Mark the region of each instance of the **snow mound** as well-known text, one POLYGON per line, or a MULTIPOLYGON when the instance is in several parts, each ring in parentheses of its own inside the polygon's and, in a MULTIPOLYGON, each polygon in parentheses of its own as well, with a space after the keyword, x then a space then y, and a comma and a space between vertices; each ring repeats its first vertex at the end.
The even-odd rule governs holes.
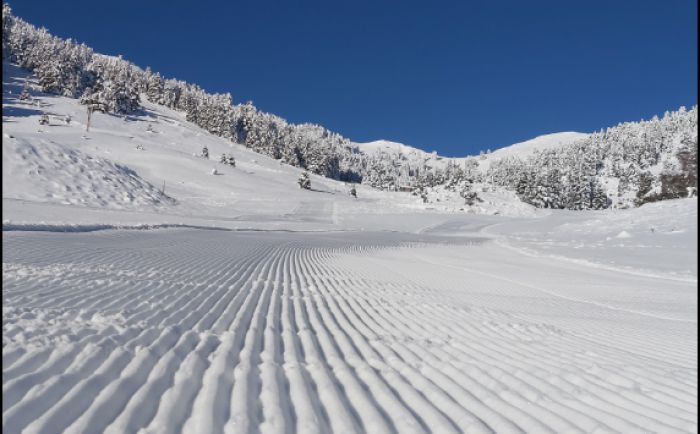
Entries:
POLYGON ((23 138, 3 136, 3 197, 41 202, 59 203, 115 209, 127 209, 175 205, 175 200, 164 194, 142 178, 128 166, 116 163, 104 158, 91 156, 65 145, 46 139, 33 143, 23 138))
POLYGON ((586 212, 556 210, 547 214, 542 213, 540 219, 525 219, 515 220, 499 225, 494 232, 507 237, 508 244, 542 255, 559 257, 602 268, 619 270, 634 274, 692 281, 697 281, 697 197, 656 202, 638 208, 623 210, 612 209, 586 212))
POLYGON ((631 238, 632 236, 630 233, 624 230, 620 232, 614 237, 619 238, 631 238))

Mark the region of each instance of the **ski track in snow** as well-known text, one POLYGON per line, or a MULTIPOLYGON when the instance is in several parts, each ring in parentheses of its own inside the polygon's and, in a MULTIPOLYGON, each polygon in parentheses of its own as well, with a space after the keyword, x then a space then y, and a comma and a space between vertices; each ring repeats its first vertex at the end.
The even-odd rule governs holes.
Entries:
MULTIPOLYGON (((480 239, 382 233, 276 234, 174 229, 147 232, 107 231, 87 233, 3 233, 3 433, 123 433, 214 433, 398 433, 697 432, 696 307, 668 305, 668 313, 642 312, 640 299, 655 289, 692 295, 692 284, 616 274, 616 288, 624 288, 612 302, 598 281, 589 269, 554 263, 547 284, 521 273, 536 261, 480 239), (576 299, 580 288, 588 288, 586 300, 576 299), (490 271, 478 261, 497 263, 490 271)), ((311 212, 303 205, 295 214, 311 212)))

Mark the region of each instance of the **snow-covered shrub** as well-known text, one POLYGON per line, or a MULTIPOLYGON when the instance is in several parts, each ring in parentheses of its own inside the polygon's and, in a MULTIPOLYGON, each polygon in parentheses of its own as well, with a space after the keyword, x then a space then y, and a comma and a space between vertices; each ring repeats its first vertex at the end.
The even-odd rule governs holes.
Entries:
POLYGON ((477 192, 473 190, 473 183, 469 181, 465 181, 462 183, 462 187, 460 191, 460 195, 465 201, 465 205, 472 206, 478 202, 482 202, 482 199, 478 197, 477 192))
POLYGON ((308 172, 302 172, 297 182, 302 189, 311 189, 311 183, 310 178, 308 172))
POLYGON ((28 85, 26 81, 24 82, 23 88, 19 96, 19 99, 23 101, 31 100, 31 96, 28 90, 28 85))
POLYGON ((235 158, 230 154, 225 154, 225 153, 221 155, 220 159, 220 163, 228 165, 235 167, 236 165, 235 158))

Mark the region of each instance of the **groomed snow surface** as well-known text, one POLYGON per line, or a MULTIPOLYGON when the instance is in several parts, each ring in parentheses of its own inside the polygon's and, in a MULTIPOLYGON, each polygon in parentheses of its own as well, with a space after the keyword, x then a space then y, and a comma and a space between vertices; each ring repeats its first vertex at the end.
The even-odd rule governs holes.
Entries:
POLYGON ((443 237, 389 233, 277 233, 166 229, 149 231, 112 230, 84 233, 4 232, 3 432, 181 432, 532 432, 692 432, 696 430, 696 282, 645 277, 519 254, 479 237, 443 237))
POLYGON ((3 77, 3 433, 472 433, 688 433, 697 432, 697 199, 684 199, 651 204, 632 210, 578 212, 534 210, 505 192, 495 192, 485 211, 430 207, 411 195, 358 188, 358 199, 350 197, 344 184, 312 176, 312 191, 300 190, 295 183, 300 171, 209 135, 184 120, 181 114, 153 106, 127 120, 97 113, 90 132, 85 132, 84 108, 72 100, 31 91, 39 106, 16 101, 24 80, 23 72, 9 67, 3 77), (236 168, 216 163, 221 152, 234 153, 236 168), (52 125, 39 126, 40 113, 50 112, 52 125), (213 160, 195 156, 206 144, 213 160), (59 122, 66 113, 74 118, 68 126, 59 122))

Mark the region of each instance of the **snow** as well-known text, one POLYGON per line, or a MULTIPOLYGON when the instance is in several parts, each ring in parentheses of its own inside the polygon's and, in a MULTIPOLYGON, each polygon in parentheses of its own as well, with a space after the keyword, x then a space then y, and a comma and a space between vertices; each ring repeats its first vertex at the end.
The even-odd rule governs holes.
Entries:
POLYGON ((536 151, 542 151, 548 149, 557 148, 569 144, 586 137, 588 134, 576 132, 558 132, 560 133, 545 134, 529 140, 498 149, 490 153, 486 154, 490 158, 501 158, 511 156, 523 157, 536 151))
POLYGON ((228 232, 186 229, 139 232, 118 230, 84 233, 5 232, 3 361, 4 397, 3 429, 8 432, 85 431, 209 432, 246 431, 346 432, 497 431, 543 431, 693 432, 696 428, 695 394, 696 356, 692 343, 696 336, 695 283, 655 279, 523 255, 503 248, 478 235, 447 240, 434 235, 381 232, 320 234, 228 232))
MULTIPOLYGON (((483 202, 471 208, 443 189, 428 191, 435 203, 423 204, 419 197, 356 186, 358 198, 350 197, 348 185, 311 174, 311 191, 298 188, 299 170, 208 134, 186 121, 180 113, 145 103, 145 110, 127 119, 96 113, 87 133, 85 108, 73 100, 39 93, 30 76, 31 94, 43 104, 39 109, 17 101, 26 73, 4 64, 3 81, 3 432, 197 432, 323 433, 468 432, 697 432, 697 198, 662 201, 627 210, 581 211, 537 210, 506 191, 478 191, 483 202), (235 155, 236 167, 216 163, 223 152, 235 155), (51 126, 39 126, 41 112, 51 113, 51 126), (69 126, 58 122, 67 113, 73 117, 69 126), (211 159, 198 157, 206 145, 211 159)), ((544 147, 576 139, 575 132, 539 141, 544 147)), ((532 143, 512 147, 511 152, 531 152, 532 143)))
POLYGON ((426 158, 430 158, 431 154, 417 148, 411 147, 411 146, 396 142, 384 140, 376 140, 376 141, 361 143, 353 143, 366 153, 376 153, 381 151, 383 152, 399 154, 399 153, 408 154, 414 154, 422 156, 426 158))
POLYGON ((631 238, 632 236, 630 233, 624 230, 623 230, 614 237, 619 238, 631 238))
POLYGON ((3 140, 3 185, 42 186, 41 191, 35 188, 23 190, 16 188, 8 189, 7 198, 35 201, 49 200, 61 203, 120 209, 134 207, 144 208, 161 206, 174 203, 173 199, 163 194, 127 167, 103 158, 93 157, 65 145, 46 139, 7 138, 3 140))
POLYGON ((647 204, 635 209, 623 210, 610 209, 583 213, 572 211, 553 212, 534 221, 517 219, 502 223, 495 228, 506 243, 512 247, 522 249, 527 252, 550 257, 561 257, 588 265, 632 273, 697 282, 697 198, 672 200, 647 204))
POLYGON ((574 143, 578 140, 585 138, 588 134, 576 132, 562 132, 542 135, 532 139, 501 148, 486 154, 479 161, 479 169, 482 173, 486 173, 492 162, 509 157, 524 159, 528 156, 537 151, 562 147, 574 143))
POLYGON ((370 155, 382 152, 391 156, 396 160, 404 158, 411 162, 429 162, 430 167, 444 168, 450 160, 462 166, 467 158, 476 158, 479 164, 479 170, 485 174, 491 162, 508 157, 515 157, 523 159, 534 152, 565 146, 588 136, 588 134, 576 132, 561 132, 542 135, 526 141, 505 146, 480 156, 469 156, 453 158, 442 157, 432 152, 427 152, 411 146, 386 140, 380 140, 363 143, 352 143, 362 151, 370 155))

